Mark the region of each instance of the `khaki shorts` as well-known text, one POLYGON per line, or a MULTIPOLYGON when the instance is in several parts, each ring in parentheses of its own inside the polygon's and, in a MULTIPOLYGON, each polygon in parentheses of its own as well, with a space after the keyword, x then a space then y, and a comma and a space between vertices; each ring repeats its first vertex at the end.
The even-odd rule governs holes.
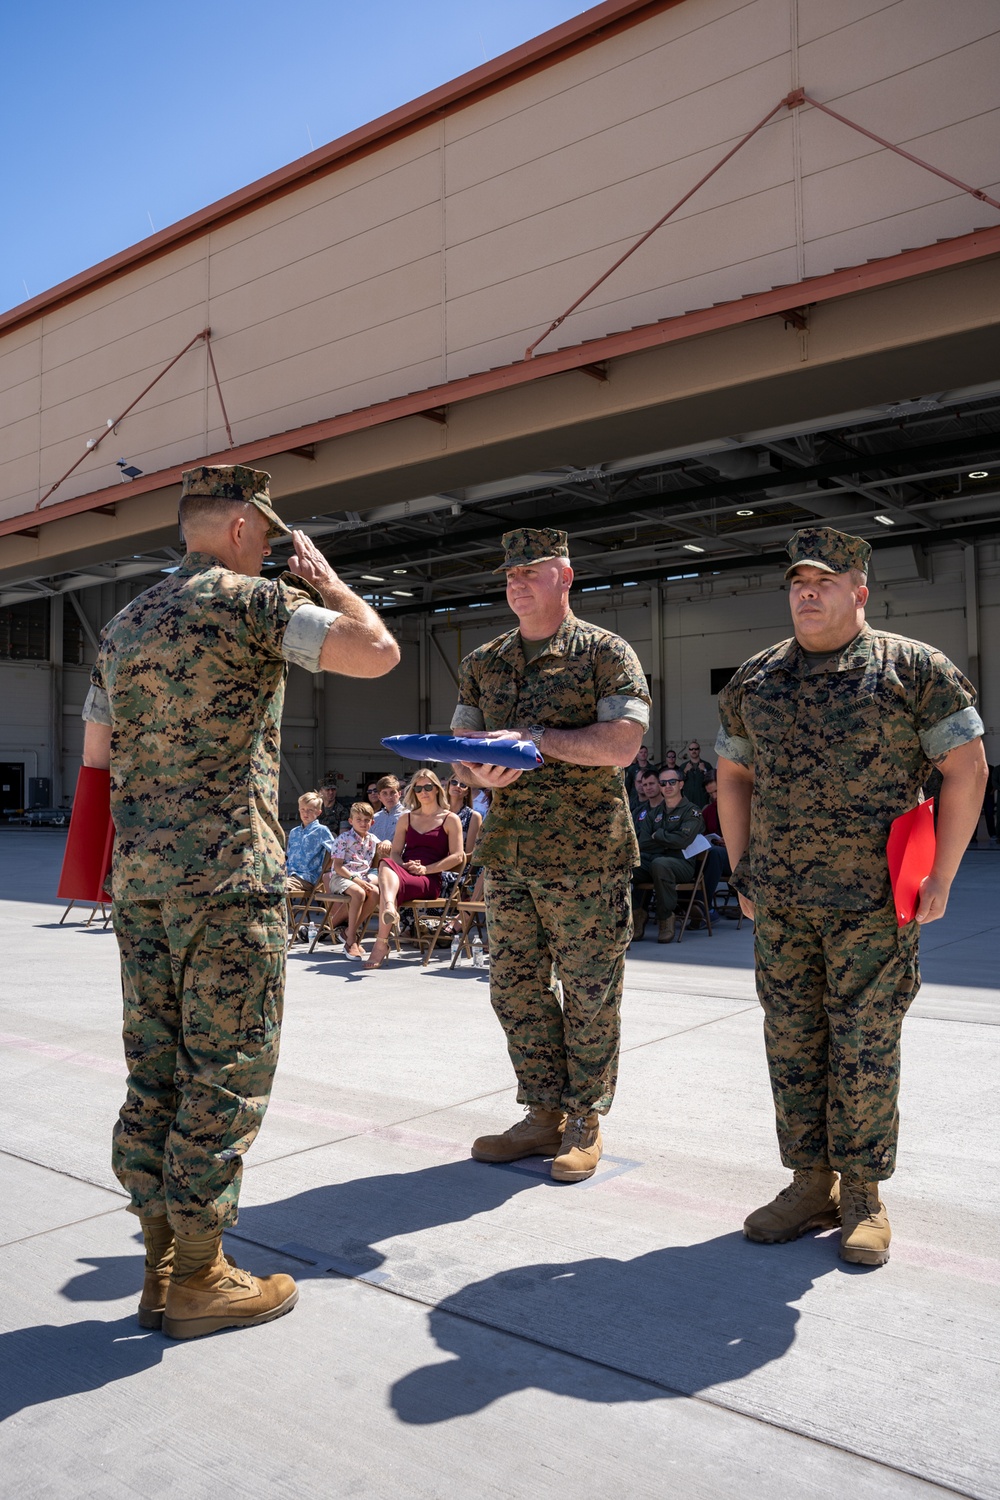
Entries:
POLYGON ((349 877, 328 873, 324 878, 325 887, 328 894, 333 895, 343 895, 355 884, 360 882, 360 877, 349 877))

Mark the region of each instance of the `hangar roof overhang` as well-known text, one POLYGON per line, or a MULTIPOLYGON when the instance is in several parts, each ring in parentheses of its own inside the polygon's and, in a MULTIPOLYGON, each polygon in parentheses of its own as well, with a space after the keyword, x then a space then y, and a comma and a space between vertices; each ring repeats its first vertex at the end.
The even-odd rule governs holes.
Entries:
MULTIPOLYGON (((653 575, 701 549, 715 570, 766 559, 802 518, 821 514, 877 536, 888 529, 875 515, 890 516, 895 541, 914 532, 923 543, 973 525, 981 534, 1000 514, 989 460, 1000 451, 992 400, 1000 309, 1000 228, 993 228, 546 354, 212 455, 191 454, 190 461, 267 463, 282 513, 310 530, 354 583, 391 557, 406 568, 412 603, 385 598, 400 609, 440 608, 497 587, 490 575, 500 534, 511 523, 550 522, 569 528, 580 567, 596 577, 617 576, 621 566, 653 575), (966 478, 979 465, 987 470, 987 483, 966 478)), ((2 603, 148 571, 172 561, 180 467, 0 522, 2 603)))

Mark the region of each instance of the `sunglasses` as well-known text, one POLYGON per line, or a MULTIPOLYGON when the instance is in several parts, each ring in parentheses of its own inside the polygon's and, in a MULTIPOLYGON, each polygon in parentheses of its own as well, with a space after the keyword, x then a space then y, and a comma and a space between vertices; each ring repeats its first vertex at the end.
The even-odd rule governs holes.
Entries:
POLYGON ((464 790, 468 789, 468 785, 453 778, 449 784, 453 787, 464 790))
POLYGON ((674 777, 672 778, 664 778, 659 780, 659 785, 662 786, 678 785, 682 784, 681 778, 674 777))
POLYGON ((429 784, 414 785, 414 791, 419 794, 426 793, 434 793, 438 790, 434 785, 429 784))

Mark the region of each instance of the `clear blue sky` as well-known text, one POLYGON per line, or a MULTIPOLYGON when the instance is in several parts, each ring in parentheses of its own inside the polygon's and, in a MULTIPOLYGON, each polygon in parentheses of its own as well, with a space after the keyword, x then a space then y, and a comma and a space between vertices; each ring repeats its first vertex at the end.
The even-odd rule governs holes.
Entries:
POLYGON ((48 288, 198 209, 302 155, 319 146, 589 8, 582 0, 281 0, 6 0, 0 7, 0 54, 5 58, 0 103, 0 198, 4 228, 0 240, 0 312, 48 288))

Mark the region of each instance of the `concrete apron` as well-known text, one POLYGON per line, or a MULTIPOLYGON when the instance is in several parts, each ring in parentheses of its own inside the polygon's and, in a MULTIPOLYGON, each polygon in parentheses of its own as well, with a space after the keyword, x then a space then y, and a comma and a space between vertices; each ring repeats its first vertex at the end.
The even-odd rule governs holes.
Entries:
POLYGON ((580 1188, 552 1185, 539 1161, 493 1168, 468 1159, 468 1140, 517 1116, 503 1045, 482 976, 402 959, 369 976, 332 952, 292 950, 281 1066, 270 1112, 246 1170, 240 1222, 228 1248, 253 1270, 290 1269, 304 1286, 293 1316, 235 1341, 223 1335, 182 1349, 133 1321, 141 1258, 107 1163, 109 1133, 123 1090, 116 952, 112 934, 57 922, 62 908, 45 902, 62 847, 59 835, 30 831, 1 839, 3 869, 18 869, 0 909, 7 981, 2 1006, 0 1274, 7 1289, 0 1340, 0 1389, 6 1388, 0 1457, 16 1437, 23 1492, 132 1494, 140 1466, 169 1461, 188 1493, 206 1493, 227 1472, 216 1434, 230 1408, 249 1447, 240 1469, 271 1494, 300 1493, 308 1481, 330 1494, 533 1494, 551 1471, 611 1494, 673 1493, 745 1495, 748 1468, 772 1495, 813 1495, 843 1484, 859 1494, 926 1494, 924 1480, 975 1495, 1000 1495, 994 1443, 997 1211, 992 1097, 1000 997, 990 986, 1000 890, 1000 857, 968 856, 946 921, 924 935, 925 987, 906 1025, 900 1166, 885 1193, 895 1234, 890 1265, 873 1273, 838 1261, 833 1233, 770 1248, 742 1240, 741 1218, 781 1184, 750 964, 752 933, 727 921, 672 946, 634 945, 628 964, 621 1081, 599 1174, 580 1188), (245 1420, 262 1399, 246 1382, 247 1354, 267 1365, 266 1435, 245 1420), (120 1424, 141 1426, 140 1454, 121 1452, 120 1424))

